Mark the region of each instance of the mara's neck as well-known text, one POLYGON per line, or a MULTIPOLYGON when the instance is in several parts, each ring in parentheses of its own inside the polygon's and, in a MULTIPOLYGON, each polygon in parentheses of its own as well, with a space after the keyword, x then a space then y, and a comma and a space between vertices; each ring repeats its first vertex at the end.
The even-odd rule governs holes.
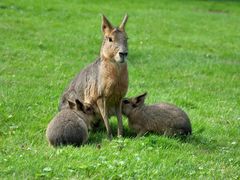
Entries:
POLYGON ((119 71, 120 70, 125 70, 123 69, 127 70, 127 62, 122 63, 116 62, 114 58, 113 57, 111 58, 107 58, 101 55, 100 57, 100 61, 105 65, 103 66, 108 66, 108 65, 113 67, 117 67, 119 71))
POLYGON ((145 108, 146 107, 144 104, 139 107, 137 107, 132 110, 129 115, 132 116, 132 115, 136 115, 137 114, 141 116, 143 112, 144 113, 146 111, 145 108))

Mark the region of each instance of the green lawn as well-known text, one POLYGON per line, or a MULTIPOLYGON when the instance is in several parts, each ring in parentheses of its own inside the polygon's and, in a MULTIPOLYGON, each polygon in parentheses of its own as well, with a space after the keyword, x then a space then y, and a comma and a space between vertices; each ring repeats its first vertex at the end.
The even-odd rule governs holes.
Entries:
POLYGON ((46 0, 42 1, 4 0, 0 2, 0 179, 70 178, 77 179, 87 178, 108 179, 132 178, 137 179, 172 179, 189 178, 216 179, 240 179, 240 1, 157 1, 111 1, 52 1, 46 0), (147 103, 168 102, 175 104, 182 108, 188 113, 192 123, 193 135, 185 140, 163 137, 152 134, 136 139, 133 133, 128 129, 126 119, 124 119, 125 137, 121 139, 116 138, 117 125, 115 117, 110 120, 115 133, 113 141, 108 141, 106 133, 104 129, 100 132, 90 134, 89 143, 82 148, 67 147, 55 149, 49 146, 45 137, 45 132, 48 122, 56 115, 60 96, 70 81, 83 67, 92 62, 98 55, 101 42, 101 13, 105 14, 113 24, 118 25, 126 12, 130 15, 127 27, 129 39, 129 71, 130 81, 128 96, 134 96, 146 91, 148 92, 147 103))

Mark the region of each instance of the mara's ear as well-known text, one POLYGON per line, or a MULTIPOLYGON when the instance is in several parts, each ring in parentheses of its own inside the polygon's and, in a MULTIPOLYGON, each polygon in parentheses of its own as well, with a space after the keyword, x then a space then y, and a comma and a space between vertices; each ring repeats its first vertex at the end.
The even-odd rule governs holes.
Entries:
POLYGON ((82 102, 77 99, 75 101, 77 106, 77 110, 85 112, 84 111, 84 106, 82 102))
POLYGON ((122 21, 121 25, 119 27, 120 30, 125 31, 125 26, 127 22, 128 18, 128 15, 126 14, 122 21))
POLYGON ((84 112, 86 114, 94 114, 94 112, 93 107, 89 104, 84 104, 80 101, 77 99, 76 98, 77 110, 84 112))
POLYGON ((113 29, 113 27, 107 18, 103 15, 102 16, 102 30, 104 34, 104 35, 110 33, 113 29))
POLYGON ((76 104, 73 102, 69 100, 68 101, 68 102, 70 109, 74 109, 76 104))
POLYGON ((144 104, 145 98, 147 94, 147 92, 144 93, 134 98, 134 102, 133 100, 134 103, 133 103, 135 107, 137 107, 144 104))

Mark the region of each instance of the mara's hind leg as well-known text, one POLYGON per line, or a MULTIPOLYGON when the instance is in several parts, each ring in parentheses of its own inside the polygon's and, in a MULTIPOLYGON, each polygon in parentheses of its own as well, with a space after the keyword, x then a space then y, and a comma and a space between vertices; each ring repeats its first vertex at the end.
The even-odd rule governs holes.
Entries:
POLYGON ((137 135, 136 137, 138 138, 143 136, 148 133, 148 132, 144 130, 140 130, 137 135))
POLYGON ((123 129, 122 114, 122 99, 115 107, 116 114, 118 122, 118 135, 119 137, 123 136, 123 129))
POLYGON ((103 96, 103 98, 101 98, 97 100, 97 104, 103 120, 105 125, 108 137, 111 141, 112 138, 112 132, 110 127, 108 118, 108 114, 107 114, 108 112, 106 108, 106 100, 103 96))

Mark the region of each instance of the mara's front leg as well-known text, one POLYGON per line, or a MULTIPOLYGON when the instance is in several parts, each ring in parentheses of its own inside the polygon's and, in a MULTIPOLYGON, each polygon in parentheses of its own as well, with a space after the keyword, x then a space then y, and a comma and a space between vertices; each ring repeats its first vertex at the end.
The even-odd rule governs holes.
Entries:
POLYGON ((102 118, 104 122, 105 127, 107 132, 108 137, 111 141, 112 137, 112 133, 111 128, 109 124, 108 115, 108 111, 106 107, 106 98, 104 97, 101 98, 97 100, 97 105, 101 114, 102 118))
POLYGON ((120 100, 120 101, 117 105, 116 103, 115 109, 118 122, 118 137, 124 136, 123 135, 123 129, 122 114, 122 100, 120 100))

